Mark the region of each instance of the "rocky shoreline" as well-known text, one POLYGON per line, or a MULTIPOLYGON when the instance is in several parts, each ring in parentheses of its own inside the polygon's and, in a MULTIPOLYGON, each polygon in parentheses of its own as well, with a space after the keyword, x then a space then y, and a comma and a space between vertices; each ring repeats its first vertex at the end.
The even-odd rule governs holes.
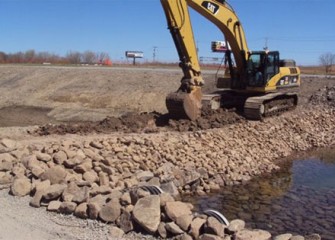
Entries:
MULTIPOLYGON (((0 188, 9 188, 12 195, 19 196, 32 195, 30 205, 34 207, 46 206, 47 210, 68 214, 73 214, 81 218, 97 219, 115 225, 110 236, 119 237, 126 233, 136 231, 148 233, 160 238, 173 237, 180 239, 258 239, 271 239, 270 233, 264 231, 244 229, 243 220, 233 220, 227 227, 215 218, 202 214, 192 212, 192 205, 178 201, 179 194, 204 194, 217 191, 224 186, 243 183, 255 176, 276 171, 279 167, 278 160, 295 152, 315 148, 335 145, 335 110, 329 106, 316 110, 309 109, 295 114, 287 114, 274 118, 266 119, 262 122, 247 121, 225 126, 219 129, 189 132, 162 132, 147 134, 120 134, 80 136, 73 135, 42 137, 33 137, 28 140, 16 140, 5 138, 0 140, 0 188), (158 195, 149 193, 140 186, 159 186, 165 193, 158 195)), ((303 237, 299 236, 284 235, 271 238, 274 239, 321 239, 316 235, 303 237)))

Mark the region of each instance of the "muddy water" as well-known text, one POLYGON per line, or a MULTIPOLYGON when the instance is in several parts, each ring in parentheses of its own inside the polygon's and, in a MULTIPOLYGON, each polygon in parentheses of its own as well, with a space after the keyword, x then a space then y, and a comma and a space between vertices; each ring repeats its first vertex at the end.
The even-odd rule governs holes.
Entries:
POLYGON ((209 208, 218 210, 230 220, 238 218, 245 220, 248 227, 265 229, 269 231, 274 235, 289 232, 293 234, 298 234, 305 235, 313 233, 319 233, 323 239, 335 240, 335 149, 326 149, 309 154, 309 158, 305 156, 296 158, 294 161, 289 161, 282 171, 269 177, 265 177, 254 180, 248 184, 243 186, 236 186, 224 189, 221 193, 210 196, 187 199, 196 204, 199 211, 209 208))

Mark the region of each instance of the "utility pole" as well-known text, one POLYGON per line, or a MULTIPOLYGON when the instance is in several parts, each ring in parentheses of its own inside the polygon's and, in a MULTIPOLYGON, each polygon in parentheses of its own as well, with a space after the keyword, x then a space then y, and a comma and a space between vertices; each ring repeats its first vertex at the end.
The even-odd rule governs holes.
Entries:
POLYGON ((268 37, 266 37, 265 40, 265 47, 263 49, 266 51, 268 51, 269 47, 268 49, 268 37))
POLYGON ((197 40, 196 43, 196 51, 198 55, 199 53, 199 48, 198 45, 199 47, 199 42, 197 40))
POLYGON ((158 47, 156 46, 154 46, 153 49, 153 62, 157 61, 156 60, 156 51, 158 47))

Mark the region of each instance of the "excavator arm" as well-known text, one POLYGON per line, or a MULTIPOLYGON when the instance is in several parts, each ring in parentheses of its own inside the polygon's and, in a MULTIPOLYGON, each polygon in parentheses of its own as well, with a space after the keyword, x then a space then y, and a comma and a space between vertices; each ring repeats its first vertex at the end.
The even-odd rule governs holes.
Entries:
MULTIPOLYGON (((177 92, 169 94, 166 99, 166 105, 169 112, 174 118, 187 118, 194 120, 200 116, 201 110, 201 101, 202 95, 201 88, 204 83, 201 73, 197 54, 197 50, 188 9, 188 5, 218 27, 221 31, 229 44, 236 63, 236 75, 231 67, 232 82, 234 83, 234 78, 239 79, 244 79, 246 72, 245 68, 248 55, 248 49, 243 29, 237 16, 231 7, 224 0, 210 0, 206 1, 200 0, 160 0, 165 13, 169 29, 175 44, 180 60, 180 67, 182 68, 184 76, 182 78, 180 87, 177 92)), ((243 84, 238 81, 239 84, 243 84)))
POLYGON ((202 97, 201 88, 203 84, 203 80, 201 75, 199 62, 198 60, 197 51, 188 10, 187 2, 183 0, 161 0, 162 5, 167 19, 168 26, 178 53, 180 61, 180 66, 183 71, 183 77, 181 81, 181 84, 177 92, 169 94, 166 99, 166 105, 170 115, 174 118, 187 118, 194 120, 199 117, 201 109, 201 101, 202 97))

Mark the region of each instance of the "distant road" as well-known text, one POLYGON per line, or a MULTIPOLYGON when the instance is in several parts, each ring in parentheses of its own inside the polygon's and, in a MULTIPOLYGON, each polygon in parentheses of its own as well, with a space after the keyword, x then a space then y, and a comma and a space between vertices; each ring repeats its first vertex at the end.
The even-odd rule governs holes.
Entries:
POLYGON ((327 76, 323 74, 318 75, 308 74, 301 74, 302 77, 310 77, 325 78, 330 78, 335 79, 335 75, 327 76))
MULTIPOLYGON (((170 67, 163 67, 159 66, 155 67, 135 66, 114 66, 110 67, 92 66, 81 65, 79 66, 69 66, 49 65, 23 65, 21 66, 38 67, 49 68, 70 69, 96 69, 110 71, 117 70, 142 71, 163 72, 167 72, 171 73, 172 72, 179 73, 183 74, 181 70, 178 66, 174 67, 168 66, 170 67)), ((318 75, 310 74, 301 74, 302 77, 309 77, 326 78, 326 75, 322 74, 318 75)), ((218 71, 215 69, 204 69, 201 73, 208 74, 214 74, 218 71)), ((4 65, 0 65, 0 67, 6 67, 11 66, 6 64, 4 65)), ((331 75, 333 76, 328 76, 328 78, 334 78, 335 80, 335 75, 331 75)), ((17 66, 19 65, 13 64, 12 66, 17 66)))

